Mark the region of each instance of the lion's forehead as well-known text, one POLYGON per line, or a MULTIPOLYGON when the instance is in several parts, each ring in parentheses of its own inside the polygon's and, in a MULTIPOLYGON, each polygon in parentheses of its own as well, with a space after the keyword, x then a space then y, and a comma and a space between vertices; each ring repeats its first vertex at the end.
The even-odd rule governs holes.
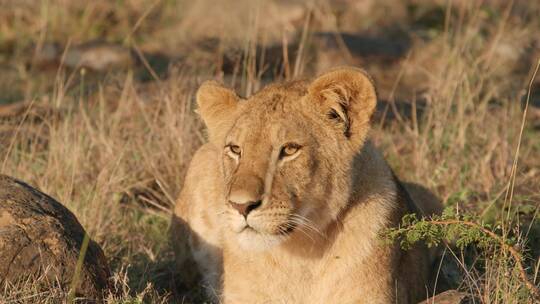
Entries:
POLYGON ((300 106, 300 101, 307 93, 307 88, 304 82, 300 81, 293 82, 288 82, 269 85, 247 99, 246 108, 254 110, 264 111, 269 114, 273 113, 278 115, 291 110, 296 109, 300 106))
POLYGON ((301 96, 292 96, 285 97, 278 92, 274 94, 269 94, 262 96, 257 95, 252 97, 246 101, 240 114, 237 116, 230 133, 234 136, 238 136, 245 137, 250 135, 254 137, 263 137, 275 139, 285 136, 294 135, 299 127, 306 124, 305 115, 305 111, 300 103, 301 96))
POLYGON ((266 113, 249 112, 238 118, 237 122, 231 130, 228 136, 229 140, 236 140, 254 143, 279 143, 285 141, 302 141, 311 136, 307 133, 311 129, 305 126, 309 123, 297 115, 265 115, 266 113))
POLYGON ((303 96, 307 94, 307 83, 304 81, 291 81, 287 82, 279 83, 274 83, 267 86, 253 95, 252 97, 257 98, 261 97, 267 99, 270 97, 270 99, 275 98, 274 101, 277 101, 277 97, 281 99, 287 100, 291 98, 297 98, 303 96))

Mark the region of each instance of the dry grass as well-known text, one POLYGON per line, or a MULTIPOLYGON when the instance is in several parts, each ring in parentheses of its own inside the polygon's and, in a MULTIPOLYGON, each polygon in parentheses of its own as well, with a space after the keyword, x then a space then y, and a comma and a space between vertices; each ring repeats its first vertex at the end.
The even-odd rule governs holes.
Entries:
MULTIPOLYGON (((324 49, 317 49, 316 32, 344 29, 377 36, 388 32, 409 33, 412 45, 405 55, 390 64, 367 60, 359 60, 376 78, 384 102, 374 124, 373 137, 400 177, 425 184, 459 212, 473 212, 482 220, 501 227, 501 236, 516 238, 516 248, 525 253, 525 265, 532 282, 539 283, 540 221, 538 216, 540 199, 540 136, 536 123, 523 113, 523 101, 537 60, 540 5, 520 1, 510 4, 505 1, 456 1, 453 6, 411 0, 408 7, 397 1, 383 1, 370 7, 342 7, 323 1, 308 5, 303 2, 280 11, 278 6, 263 6, 226 3, 221 6, 188 5, 186 1, 97 1, 91 2, 50 0, 36 6, 32 1, 9 4, 9 8, 0 10, 0 75, 0 101, 26 100, 30 106, 16 114, 0 116, 0 172, 22 179, 52 195, 71 209, 89 233, 103 248, 114 272, 118 293, 109 297, 110 303, 125 303, 183 301, 197 296, 197 291, 183 291, 176 282, 167 236, 170 209, 183 183, 183 176, 192 154, 204 140, 204 130, 193 110, 193 94, 203 78, 218 77, 248 95, 270 80, 314 75, 324 49), (133 48, 140 55, 158 52, 171 60, 171 66, 163 75, 150 63, 136 68, 105 73, 62 68, 44 69, 34 62, 36 55, 47 42, 59 42, 65 47, 93 39, 101 39, 133 48), (279 48, 278 65, 264 64, 271 54, 265 46, 275 45, 279 48), (396 24, 390 24, 383 14, 385 6, 394 7, 396 24), (197 43, 210 38, 220 42, 209 50, 197 43), (219 73, 226 60, 236 61, 229 73, 219 73), (219 21, 199 20, 205 9, 219 21), (141 81, 141 71, 151 74, 152 81, 141 81), (430 15, 440 16, 435 25, 431 24, 430 15), (216 30, 216 25, 226 25, 227 32, 216 30), (263 12, 270 12, 270 17, 261 17, 263 12)), ((510 256, 502 250, 488 257, 478 253, 472 261, 455 252, 467 272, 461 288, 477 295, 481 303, 516 303, 527 296, 510 256)), ((0 302, 49 303, 65 297, 64 292, 52 289, 45 295, 30 282, 5 288, 0 302)), ((346 50, 341 50, 329 64, 340 64, 352 60, 346 50)), ((538 79, 532 83, 532 92, 539 87, 538 79)))

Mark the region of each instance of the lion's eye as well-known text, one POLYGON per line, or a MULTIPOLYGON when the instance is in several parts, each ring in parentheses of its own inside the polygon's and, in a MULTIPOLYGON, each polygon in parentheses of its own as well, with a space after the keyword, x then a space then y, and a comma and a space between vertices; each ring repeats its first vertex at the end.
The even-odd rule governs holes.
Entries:
POLYGON ((290 143, 283 146, 280 153, 280 158, 291 156, 298 152, 298 151, 301 147, 300 145, 292 143, 290 143))
POLYGON ((228 151, 234 154, 239 156, 241 153, 241 148, 239 146, 235 145, 227 145, 226 148, 228 151))

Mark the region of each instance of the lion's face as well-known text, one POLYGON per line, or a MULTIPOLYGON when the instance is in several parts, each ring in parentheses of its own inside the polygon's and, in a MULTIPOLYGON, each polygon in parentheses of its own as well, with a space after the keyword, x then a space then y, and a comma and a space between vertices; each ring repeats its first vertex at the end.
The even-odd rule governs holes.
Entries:
MULTIPOLYGON (((317 230, 316 225, 311 218, 311 212, 320 212, 321 199, 313 193, 316 188, 320 188, 320 179, 327 178, 329 169, 327 164, 321 162, 321 139, 313 131, 318 129, 317 125, 280 110, 272 111, 270 102, 265 101, 264 99, 246 101, 258 104, 245 110, 240 116, 226 137, 222 155, 224 176, 227 192, 227 219, 232 230, 237 233, 240 244, 244 247, 264 248, 283 241, 293 232, 308 229, 317 230)), ((282 105, 286 108, 294 108, 282 105)))
POLYGON ((207 84, 207 101, 199 90, 198 98, 201 114, 208 126, 213 143, 222 147, 222 166, 225 189, 226 223, 236 237, 240 246, 246 249, 263 250, 285 241, 294 235, 302 235, 308 238, 324 234, 326 226, 335 219, 346 205, 350 190, 350 170, 352 159, 362 146, 369 126, 368 122, 376 100, 372 84, 363 73, 356 70, 349 69, 335 71, 320 77, 310 85, 298 82, 268 87, 246 100, 240 100, 228 90, 215 84, 207 84), (213 104, 207 103, 209 97, 218 97, 213 104), (211 118, 204 116, 212 112, 211 118))

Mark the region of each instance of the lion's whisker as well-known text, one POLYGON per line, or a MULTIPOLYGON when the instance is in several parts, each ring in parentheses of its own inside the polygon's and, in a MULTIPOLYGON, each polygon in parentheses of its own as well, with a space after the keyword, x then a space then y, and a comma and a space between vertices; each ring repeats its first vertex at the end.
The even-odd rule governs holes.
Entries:
POLYGON ((313 222, 307 218, 296 214, 292 214, 290 218, 291 220, 295 220, 300 222, 298 223, 307 228, 321 236, 321 237, 326 238, 325 234, 323 234, 321 230, 317 228, 313 222))

